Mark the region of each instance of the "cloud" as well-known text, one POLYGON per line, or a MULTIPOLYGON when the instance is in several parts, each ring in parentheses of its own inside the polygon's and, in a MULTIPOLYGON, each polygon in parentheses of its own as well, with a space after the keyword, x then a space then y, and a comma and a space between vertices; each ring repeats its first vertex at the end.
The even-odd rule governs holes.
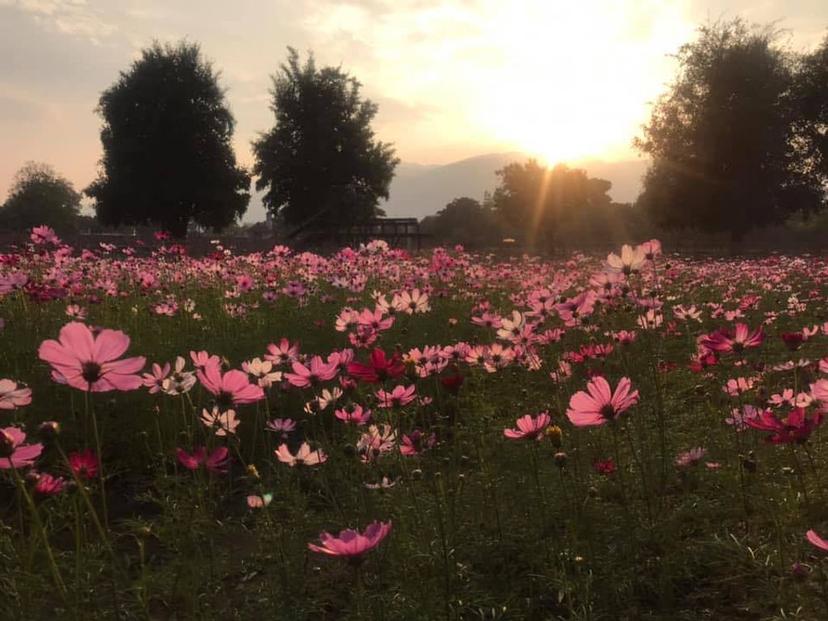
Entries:
POLYGON ((101 44, 103 40, 114 34, 117 30, 114 24, 102 18, 99 10, 88 5, 85 0, 0 0, 0 6, 9 7, 33 16, 36 21, 47 29, 51 28, 62 33, 82 37, 96 45, 101 44))

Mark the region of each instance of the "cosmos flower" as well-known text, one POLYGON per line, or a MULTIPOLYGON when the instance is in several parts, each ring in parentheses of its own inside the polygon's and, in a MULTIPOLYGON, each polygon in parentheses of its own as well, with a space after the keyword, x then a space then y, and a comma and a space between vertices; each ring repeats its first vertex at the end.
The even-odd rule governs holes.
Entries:
POLYGON ((0 410, 13 410, 19 407, 25 406, 30 404, 32 399, 32 391, 27 387, 20 387, 17 382, 7 379, 0 379, 0 410))
POLYGON ((324 531, 320 535, 320 545, 308 543, 308 548, 312 551, 333 556, 344 557, 354 561, 358 561, 366 553, 378 546, 390 533, 392 526, 391 522, 379 522, 375 521, 368 525, 363 532, 350 529, 342 530, 336 537, 324 531))
POLYGON ((0 469, 15 469, 29 467, 33 465, 35 460, 39 457, 42 451, 43 447, 41 443, 29 444, 25 443, 26 435, 19 427, 7 427, 0 430, 0 469))
POLYGON ((508 438, 518 440, 529 439, 541 440, 544 430, 548 427, 551 422, 551 418, 548 413, 544 411, 534 417, 527 414, 517 419, 516 423, 517 429, 503 429, 503 435, 508 438))
POLYGON ((327 459, 327 455, 319 449, 312 450, 307 442, 303 442, 296 453, 292 454, 287 445, 283 443, 274 451, 275 455, 279 461, 293 467, 297 465, 302 465, 311 466, 323 464, 327 459))
POLYGON ((137 374, 145 366, 145 357, 135 357, 118 360, 126 351, 130 342, 129 336, 120 331, 104 329, 95 334, 85 323, 71 322, 61 328, 58 340, 46 340, 39 346, 39 357, 52 366, 54 379, 84 391, 101 392, 116 390, 123 391, 133 390, 141 386, 144 380, 137 374))
POLYGON ((185 468, 193 471, 203 467, 209 472, 216 474, 222 474, 226 472, 230 463, 230 459, 229 450, 223 446, 215 448, 209 455, 205 446, 195 448, 191 453, 181 448, 177 448, 176 453, 179 463, 185 468))
POLYGON ((587 392, 581 391, 571 397, 567 416, 574 426, 591 426, 602 425, 610 421, 614 421, 623 413, 638 402, 638 390, 633 391, 630 379, 625 377, 621 378, 614 392, 605 378, 601 376, 597 376, 590 380, 587 386, 587 392))

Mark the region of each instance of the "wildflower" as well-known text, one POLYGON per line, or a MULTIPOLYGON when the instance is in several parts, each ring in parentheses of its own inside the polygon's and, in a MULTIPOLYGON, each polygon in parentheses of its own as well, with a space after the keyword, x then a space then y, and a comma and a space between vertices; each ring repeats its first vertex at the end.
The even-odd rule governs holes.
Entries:
POLYGON ((35 493, 42 496, 52 496, 60 494, 65 490, 66 482, 62 477, 55 477, 47 473, 41 473, 36 476, 36 481, 34 487, 35 493))
POLYGON ((797 351, 801 346, 805 342, 806 338, 802 332, 785 332, 780 335, 787 348, 791 351, 797 351))
POLYGON ((310 466, 322 464, 327 460, 327 455, 319 449, 312 451, 308 443, 303 441, 295 455, 290 452, 286 444, 282 444, 273 452, 279 461, 287 464, 292 467, 296 466, 297 464, 310 466))
POLYGON ((337 409, 335 412, 335 417, 340 420, 346 423, 353 423, 359 426, 367 424, 371 420, 372 414, 371 410, 363 407, 357 404, 353 406, 350 410, 346 409, 337 409))
POLYGON ((281 434, 282 439, 286 439, 290 433, 294 431, 296 427, 296 423, 293 419, 287 418, 284 419, 280 418, 276 418, 266 423, 266 430, 281 434))
POLYGON ((355 562, 359 561, 363 555, 378 546, 390 533, 392 525, 390 521, 386 523, 374 521, 362 532, 350 529, 342 530, 336 537, 324 531, 319 535, 321 546, 308 542, 308 548, 312 551, 329 555, 344 557, 355 562))
POLYGON ((630 246, 624 243, 620 256, 613 253, 609 254, 606 261, 609 271, 623 273, 627 275, 638 272, 645 263, 646 258, 644 249, 639 245, 635 250, 630 246))
POLYGON ((14 427, 7 427, 0 430, 0 469, 15 469, 28 467, 33 465, 35 460, 39 457, 42 452, 43 447, 41 443, 29 444, 25 444, 26 435, 20 428, 14 427))
POLYGON ((599 474, 606 475, 611 475, 615 473, 617 469, 617 466, 612 458, 608 458, 604 460, 597 460, 593 462, 593 467, 595 471, 599 474))
POLYGON ((376 392, 376 396, 379 401, 378 406, 382 408, 403 407, 414 401, 416 387, 413 385, 406 387, 398 384, 391 392, 380 390, 376 392))
POLYGON ((408 434, 403 434, 400 447, 400 453, 406 456, 414 456, 420 454, 425 450, 433 447, 436 443, 436 435, 433 433, 426 437, 420 430, 415 430, 408 434))
POLYGON ((7 379, 0 379, 0 410, 11 410, 31 404, 32 390, 26 387, 20 387, 17 382, 7 379))
POLYGON ((390 425, 386 424, 381 426, 373 425, 369 426, 368 431, 362 434, 356 445, 357 450, 360 454, 363 462, 371 462, 379 456, 380 454, 390 452, 396 444, 396 436, 390 425))
POLYGON ((813 530, 808 530, 806 533, 806 539, 814 546, 818 548, 823 551, 828 552, 828 541, 822 538, 813 530))
POLYGON ((242 371, 234 369, 222 374, 220 367, 216 364, 210 364, 196 372, 197 377, 206 390, 216 396, 216 401, 220 407, 227 407, 231 405, 239 405, 253 403, 263 398, 264 393, 261 387, 249 382, 247 374, 242 371))
POLYGON ((762 343, 764 339, 764 334, 761 326, 751 332, 748 326, 742 323, 737 323, 733 333, 726 329, 722 329, 705 336, 701 340, 701 344, 712 351, 720 353, 733 353, 740 354, 744 349, 759 347, 762 343))
POLYGON ((247 504, 249 508, 254 509, 260 509, 265 507, 269 505, 273 499, 273 495, 269 493, 261 495, 248 495, 246 499, 247 504))
POLYGON ((65 315, 73 319, 80 321, 84 321, 87 316, 87 311, 79 305, 75 304, 69 304, 65 309, 65 315))
POLYGON ((197 381, 196 376, 193 372, 183 370, 186 364, 185 358, 177 356, 173 372, 162 381, 161 388, 164 393, 171 396, 175 396, 184 394, 190 391, 197 381))
POLYGON ((242 363, 242 369, 257 380, 258 385, 262 388, 266 389, 271 387, 273 383, 281 382, 283 374, 279 371, 273 371, 273 363, 268 360, 263 361, 255 357, 252 361, 242 363))
POLYGON ((574 426, 585 426, 602 425, 609 421, 615 420, 624 412, 637 403, 639 394, 637 390, 633 391, 630 379, 625 377, 621 378, 614 392, 605 378, 601 376, 597 376, 590 380, 587 386, 588 392, 580 391, 571 397, 567 416, 574 426))
POLYGON ((205 351, 198 351, 200 352, 191 351, 190 354, 191 359, 196 369, 203 369, 209 366, 220 366, 221 362, 219 357, 216 355, 212 355, 205 351))
POLYGON ((40 359, 50 363, 53 369, 53 377, 59 381, 84 391, 101 392, 115 390, 126 391, 135 389, 142 385, 142 379, 137 373, 144 367, 145 357, 134 357, 119 360, 129 346, 130 340, 126 334, 120 331, 104 329, 96 334, 85 324, 77 322, 71 322, 60 329, 59 341, 47 340, 40 345, 39 352, 40 359))
POLYGON ((286 338, 282 338, 278 344, 269 344, 267 347, 267 352, 264 356, 264 359, 278 365, 285 365, 293 362, 298 359, 299 352, 299 348, 297 344, 291 344, 286 338))
POLYGON ((351 376, 368 383, 380 383, 386 379, 399 377, 404 373, 405 367, 400 358, 399 354, 395 353, 389 358, 383 350, 376 348, 371 352, 370 364, 365 364, 355 361, 348 363, 347 370, 351 376))
POLYGON ((406 291, 399 295, 395 295, 391 303, 395 310, 399 312, 403 312, 410 315, 417 313, 425 313, 431 310, 428 299, 428 295, 415 288, 410 292, 406 291))
POLYGON ((216 474, 221 474, 227 471, 230 461, 229 450, 225 447, 217 447, 208 455, 206 447, 196 447, 191 454, 180 447, 176 451, 177 457, 180 464, 187 469, 192 470, 196 470, 203 466, 209 472, 216 474))
POLYGON ((307 366, 297 361, 292 362, 293 373, 285 373, 283 377, 293 386, 301 388, 306 388, 324 381, 328 381, 334 378, 338 371, 336 363, 326 363, 318 356, 313 356, 307 366))
POLYGON ((374 490, 381 489, 389 489, 393 487, 397 484, 398 480, 390 480, 387 476, 383 476, 380 482, 376 483, 364 483, 364 487, 368 489, 374 490))
POLYGON ((69 454, 67 458, 71 472, 80 479, 93 479, 98 475, 99 467, 99 462, 98 458, 92 449, 87 449, 82 451, 69 454))
POLYGON ((823 422, 823 413, 817 413, 809 418, 803 408, 793 408, 785 419, 780 419, 769 410, 762 411, 756 418, 745 420, 747 425, 758 430, 772 433, 766 440, 775 444, 804 443, 816 427, 823 422))
POLYGON ((508 438, 517 440, 528 439, 534 439, 539 440, 542 438, 544 431, 551 423, 551 418, 548 413, 544 411, 534 417, 528 414, 521 417, 516 420, 517 429, 503 429, 503 435, 508 438))
POLYGON ((201 418, 201 422, 207 427, 215 429, 215 435, 220 436, 235 435, 236 429, 241 422, 236 417, 236 413, 232 408, 222 413, 216 405, 212 410, 203 409, 201 418))
POLYGON ((680 468, 685 468, 696 465, 706 454, 707 450, 701 447, 697 447, 679 454, 676 458, 675 465, 680 468))
POLYGON ((151 373, 144 373, 142 377, 143 379, 143 385, 149 389, 149 393, 153 394, 157 393, 163 389, 164 380, 166 379, 170 372, 171 367, 169 363, 165 363, 163 367, 156 363, 153 363, 151 373))

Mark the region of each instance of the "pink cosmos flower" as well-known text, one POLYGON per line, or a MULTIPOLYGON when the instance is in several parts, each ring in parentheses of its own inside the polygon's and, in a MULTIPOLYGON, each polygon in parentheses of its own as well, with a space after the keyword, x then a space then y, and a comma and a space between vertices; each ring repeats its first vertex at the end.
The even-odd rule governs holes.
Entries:
POLYGON ((38 245, 49 243, 56 245, 60 243, 60 240, 53 229, 45 225, 41 225, 32 228, 30 238, 32 242, 38 245))
POLYGON ((18 407, 29 405, 32 399, 32 390, 26 387, 19 387, 17 382, 7 379, 0 379, 0 410, 12 410, 18 407))
POLYGON ((264 355, 264 359, 277 365, 281 365, 293 362, 297 360, 299 352, 299 348, 298 344, 291 344, 286 338, 282 338, 278 344, 269 344, 267 347, 267 353, 264 355))
POLYGON ((362 381, 370 383, 379 383, 388 378, 396 378, 404 374, 405 368, 397 353, 388 358, 383 350, 376 348, 371 353, 370 365, 355 361, 349 363, 347 367, 348 373, 352 376, 362 381))
POLYGON ((828 409, 828 379, 821 379, 810 385, 811 395, 814 400, 820 401, 825 408, 828 409))
POLYGON ((637 390, 633 391, 630 379, 625 377, 621 378, 614 392, 605 378, 601 376, 596 376, 589 381, 587 388, 588 392, 580 391, 571 397, 567 416, 574 426, 591 426, 602 425, 609 421, 613 421, 633 405, 637 404, 639 394, 637 390))
POLYGON ((325 363, 320 356, 313 356, 307 366, 297 361, 292 362, 293 373, 285 373, 283 377, 293 386, 301 388, 306 388, 324 381, 329 381, 335 377, 338 371, 338 365, 335 363, 325 363))
POLYGON ((544 411, 534 417, 528 414, 521 417, 516 420, 517 429, 503 429, 503 435, 508 438, 517 440, 528 439, 535 439, 540 440, 544 431, 551 422, 551 418, 548 413, 544 411))
POLYGON ((379 390, 375 393, 379 401, 378 406, 382 408, 403 407, 413 401, 415 397, 416 386, 412 385, 407 387, 398 384, 392 391, 379 390))
POLYGON ((237 419, 235 410, 230 409, 222 413, 216 405, 212 410, 203 409, 201 418, 201 422, 207 427, 213 429, 216 436, 236 435, 236 429, 241 421, 237 419))
POLYGON ((433 447, 437 442, 436 434, 433 433, 427 436, 419 430, 415 430, 408 434, 403 434, 399 448, 402 455, 409 456, 415 456, 421 453, 425 450, 433 447))
POLYGON ((34 488, 35 493, 42 496, 50 496, 57 495, 63 492, 66 486, 66 481, 61 477, 55 477, 47 473, 37 474, 37 477, 34 488))
POLYGON ((16 427, 7 427, 0 430, 0 469, 15 469, 28 467, 33 465, 35 460, 39 457, 43 449, 42 444, 38 443, 32 444, 25 444, 26 434, 20 429, 16 427))
POLYGON ((726 329, 722 329, 705 336, 701 339, 700 344, 712 351, 720 353, 734 353, 739 354, 745 349, 759 347, 762 343, 764 339, 764 334, 761 326, 751 332, 749 327, 743 323, 737 323, 733 333, 726 329))
POLYGON ((823 551, 828 552, 828 541, 822 538, 813 530, 808 530, 806 533, 806 539, 814 546, 818 548, 823 551))
POLYGON ((196 369, 202 369, 212 365, 217 366, 221 366, 221 359, 216 355, 212 355, 205 351, 198 351, 200 352, 191 351, 190 356, 196 369))
POLYGON ((142 376, 143 385, 148 388, 150 394, 155 394, 161 391, 164 386, 164 381, 170 373, 171 367, 170 363, 165 363, 163 367, 156 363, 152 363, 151 373, 144 373, 142 376))
POLYGON ((303 442, 300 446, 296 454, 291 454, 286 444, 282 444, 273 452, 280 462, 285 463, 292 467, 296 466, 297 464, 311 466, 323 464, 327 459, 327 455, 319 449, 312 450, 307 442, 303 442))
POLYGON ((675 465, 680 468, 685 468, 696 465, 706 454, 707 450, 701 447, 696 447, 680 454, 676 456, 675 465))
POLYGON ((276 418, 266 423, 266 430, 281 434, 282 439, 286 439, 290 433, 296 429, 296 423, 293 419, 287 418, 276 418))
POLYGON ((390 521, 386 523, 375 521, 368 525, 362 533, 351 529, 342 530, 336 537, 324 531, 320 535, 320 545, 308 543, 308 548, 312 551, 329 555, 344 557, 357 562, 364 554, 378 546, 387 536, 391 532, 392 525, 390 521))
POLYGON ((144 367, 145 358, 140 356, 118 360, 128 348, 130 340, 126 334, 120 331, 104 329, 96 334, 85 324, 71 321, 60 329, 59 340, 46 340, 41 344, 38 352, 40 359, 50 363, 53 369, 53 377, 57 380, 84 391, 101 392, 116 390, 123 391, 134 390, 142 385, 142 378, 137 374, 144 367))
POLYGON ((359 404, 355 404, 351 409, 346 409, 344 408, 335 410, 335 417, 340 420, 346 423, 353 423, 359 426, 367 424, 372 419, 372 413, 370 409, 364 408, 359 404))
POLYGON ((209 364, 202 369, 199 369, 196 374, 202 385, 211 393, 216 396, 216 400, 220 407, 227 408, 231 405, 239 405, 253 403, 264 397, 264 391, 259 385, 249 383, 247 374, 242 371, 234 369, 222 374, 220 367, 216 364, 209 364))
POLYGON ((196 470, 203 466, 210 472, 216 474, 221 474, 226 472, 230 462, 229 450, 225 447, 217 447, 208 455, 206 447, 196 447, 191 454, 180 447, 176 449, 177 459, 182 466, 190 470, 196 470))
POLYGON ((609 254, 606 261, 608 270, 615 272, 621 272, 625 274, 631 274, 639 271, 646 261, 645 251, 640 245, 634 249, 630 246, 626 244, 622 246, 621 256, 619 256, 613 253, 609 254))

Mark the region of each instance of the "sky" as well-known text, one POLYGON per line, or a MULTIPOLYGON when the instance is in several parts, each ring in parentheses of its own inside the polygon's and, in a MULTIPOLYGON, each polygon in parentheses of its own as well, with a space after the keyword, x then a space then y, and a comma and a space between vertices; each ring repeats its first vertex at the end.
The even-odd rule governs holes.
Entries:
POLYGON ((16 170, 29 159, 49 163, 81 190, 95 178, 100 154, 100 121, 94 111, 99 96, 151 41, 174 42, 184 38, 199 45, 221 74, 221 84, 237 123, 233 144, 240 164, 252 164, 251 141, 274 124, 269 104, 270 77, 285 59, 287 46, 315 54, 318 65, 337 65, 361 80, 364 95, 379 105, 374 127, 378 139, 393 143, 403 162, 442 164, 485 153, 522 150, 550 162, 589 158, 617 161, 637 157, 630 143, 648 117, 651 104, 670 82, 676 67, 671 55, 707 20, 739 16, 756 23, 777 22, 786 32, 784 42, 795 51, 814 48, 828 32, 828 0, 355 0, 342 2, 311 0, 0 0, 0 197, 3 201, 16 170))

